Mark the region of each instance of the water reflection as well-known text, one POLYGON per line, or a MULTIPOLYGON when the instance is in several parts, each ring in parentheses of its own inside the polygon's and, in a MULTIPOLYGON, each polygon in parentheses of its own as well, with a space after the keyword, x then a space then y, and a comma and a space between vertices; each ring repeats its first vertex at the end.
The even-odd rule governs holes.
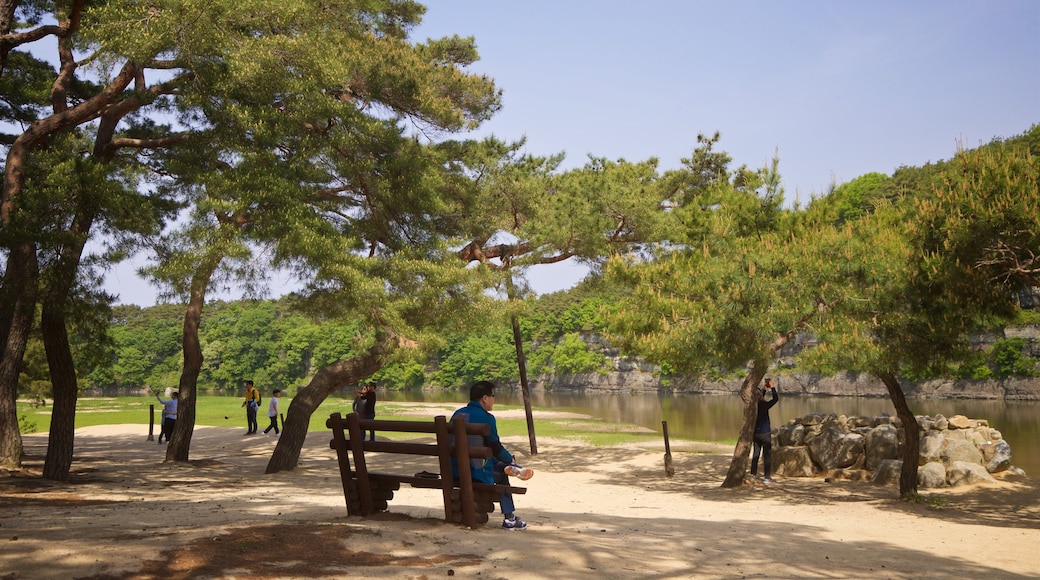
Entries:
MULTIPOLYGON (((609 421, 636 424, 660 432, 662 421, 667 421, 670 436, 705 441, 734 440, 739 430, 743 411, 740 399, 735 395, 680 395, 649 393, 615 394, 593 393, 566 393, 537 391, 531 394, 533 406, 586 414, 609 421)), ((987 419, 992 427, 999 429, 1012 448, 1013 463, 1035 478, 1040 472, 1040 401, 1022 401, 909 399, 910 408, 916 415, 964 415, 972 418, 987 419)), ((895 415, 893 404, 886 398, 786 396, 781 393, 781 400, 771 411, 772 423, 777 425, 806 414, 816 412, 871 416, 884 414, 895 415)), ((467 397, 465 392, 383 391, 379 394, 383 400, 411 402, 464 403, 467 397)), ((518 391, 499 390, 496 396, 498 405, 523 405, 522 397, 518 391)))

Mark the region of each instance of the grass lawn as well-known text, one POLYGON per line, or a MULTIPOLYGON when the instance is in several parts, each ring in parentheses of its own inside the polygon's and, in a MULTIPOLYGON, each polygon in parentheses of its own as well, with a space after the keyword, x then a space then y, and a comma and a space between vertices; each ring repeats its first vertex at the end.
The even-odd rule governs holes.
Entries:
MULTIPOLYGON (((566 417, 559 419, 536 419, 535 428, 537 437, 577 440, 596 446, 609 446, 627 443, 661 444, 661 434, 636 425, 604 421, 599 419, 566 417)), ((150 414, 154 412, 155 432, 158 433, 162 406, 154 397, 85 397, 77 400, 76 428, 112 424, 135 424, 148 425, 150 414)), ((246 427, 246 421, 242 398, 201 395, 196 400, 196 425, 246 427)), ((47 432, 49 428, 51 406, 34 406, 28 401, 19 401, 17 410, 23 433, 47 432)), ((326 430, 325 421, 331 413, 338 412, 345 414, 351 411, 351 400, 331 398, 323 402, 310 418, 309 432, 326 430)), ((380 418, 429 420, 429 413, 416 413, 416 406, 398 402, 381 402, 377 408, 380 418)), ((499 417, 497 422, 500 436, 527 436, 526 419, 506 419, 499 417)), ((266 414, 268 401, 266 396, 257 415, 261 428, 267 424, 266 414)), ((291 399, 283 396, 280 401, 282 416, 287 412, 291 399)), ((444 414, 450 417, 455 405, 445 405, 444 414)), ((499 412, 517 408, 502 405, 495 408, 499 412)), ((552 411, 536 407, 535 411, 552 411)))

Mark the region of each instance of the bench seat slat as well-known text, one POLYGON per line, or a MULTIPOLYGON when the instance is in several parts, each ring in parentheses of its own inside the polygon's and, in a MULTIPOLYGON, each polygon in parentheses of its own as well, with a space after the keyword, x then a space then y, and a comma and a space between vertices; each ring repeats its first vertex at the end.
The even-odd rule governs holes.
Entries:
MULTIPOLYGON (((417 488, 440 489, 442 483, 440 479, 372 472, 367 473, 371 480, 376 481, 405 483, 417 488)), ((527 488, 500 484, 490 484, 474 481, 473 486, 474 490, 498 493, 509 492, 515 494, 526 494, 527 488)), ((453 487, 458 487, 458 482, 454 482, 453 487)))

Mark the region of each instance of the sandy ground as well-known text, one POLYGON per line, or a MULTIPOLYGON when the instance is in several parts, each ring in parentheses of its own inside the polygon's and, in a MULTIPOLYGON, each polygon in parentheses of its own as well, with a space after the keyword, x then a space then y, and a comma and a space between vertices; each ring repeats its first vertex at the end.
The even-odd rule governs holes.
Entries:
MULTIPOLYGON (((665 477, 662 449, 590 448, 567 442, 538 440, 538 455, 526 455, 527 438, 505 441, 524 463, 537 471, 526 496, 517 496, 518 512, 530 525, 526 531, 503 531, 496 513, 485 527, 473 530, 444 522, 440 492, 405 487, 391 500, 389 512, 369 517, 348 517, 328 432, 310 433, 297 471, 270 475, 262 473, 276 439, 260 436, 244 437, 240 428, 199 427, 194 434, 190 464, 163 464, 164 448, 147 439, 147 429, 133 424, 79 429, 71 483, 57 484, 39 479, 47 442, 46 434, 27 435, 25 472, 0 474, 0 578, 481 578, 1036 578, 1040 571, 1040 490, 1035 479, 1020 478, 986 486, 926 493, 923 503, 900 503, 896 488, 849 481, 827 483, 821 478, 780 479, 770 487, 757 482, 736 490, 720 489, 732 450, 673 441, 675 477, 665 477)), ((405 473, 423 469, 417 463, 393 471, 405 473)))

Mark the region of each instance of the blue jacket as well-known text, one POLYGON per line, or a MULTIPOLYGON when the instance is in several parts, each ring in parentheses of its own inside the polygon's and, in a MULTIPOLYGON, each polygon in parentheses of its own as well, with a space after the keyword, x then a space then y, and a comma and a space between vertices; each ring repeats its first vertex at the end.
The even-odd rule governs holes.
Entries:
MULTIPOLYGON (((477 436, 471 436, 468 442, 471 446, 486 446, 491 448, 493 457, 487 460, 471 459, 472 480, 489 484, 494 483, 494 468, 496 462, 508 465, 514 462, 514 457, 502 446, 497 430, 496 418, 484 409, 478 401, 470 401, 468 405, 459 409, 453 414, 452 419, 461 416, 465 417, 468 423, 479 424, 486 424, 490 426, 490 435, 483 441, 477 436)), ((452 466, 453 476, 457 479, 459 475, 457 461, 452 457, 452 466)))

